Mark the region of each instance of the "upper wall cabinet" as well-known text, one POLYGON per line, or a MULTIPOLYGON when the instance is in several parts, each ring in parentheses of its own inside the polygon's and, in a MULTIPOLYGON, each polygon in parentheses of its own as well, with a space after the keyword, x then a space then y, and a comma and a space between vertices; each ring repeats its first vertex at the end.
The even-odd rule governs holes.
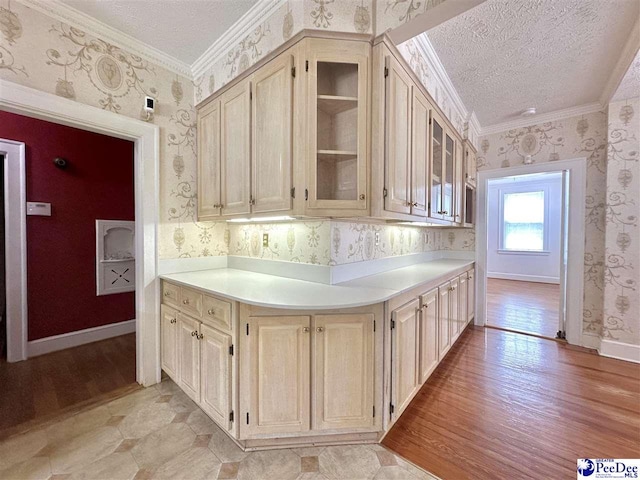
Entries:
POLYGON ((308 66, 307 116, 308 120, 307 156, 308 168, 308 208, 329 211, 337 209, 360 211, 367 209, 368 108, 368 77, 370 44, 363 42, 355 42, 320 39, 309 39, 306 46, 308 66))
POLYGON ((476 187, 477 163, 477 151, 469 141, 465 139, 464 146, 464 156, 465 176, 465 180, 468 185, 474 188, 476 187))
POLYGON ((209 220, 216 219, 220 214, 221 195, 220 162, 220 100, 214 100, 198 112, 197 128, 198 138, 198 216, 199 220, 209 220))

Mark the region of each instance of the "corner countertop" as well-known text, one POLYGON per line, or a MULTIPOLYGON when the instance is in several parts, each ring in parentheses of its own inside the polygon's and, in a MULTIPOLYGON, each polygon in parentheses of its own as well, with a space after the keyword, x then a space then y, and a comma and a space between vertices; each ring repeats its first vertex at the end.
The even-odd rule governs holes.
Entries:
POLYGON ((330 285, 246 271, 226 268, 160 275, 162 279, 222 297, 248 304, 270 308, 308 310, 351 308, 380 303, 405 292, 422 284, 449 277, 463 272, 474 264, 474 260, 463 260, 445 259, 425 262, 384 272, 334 285, 330 285))

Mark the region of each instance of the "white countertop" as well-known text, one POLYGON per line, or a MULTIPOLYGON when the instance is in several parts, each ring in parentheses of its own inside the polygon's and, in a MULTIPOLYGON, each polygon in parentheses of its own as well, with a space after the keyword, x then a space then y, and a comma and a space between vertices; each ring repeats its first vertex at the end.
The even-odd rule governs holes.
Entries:
POLYGON ((458 271, 463 271, 475 262, 471 260, 459 260, 447 259, 426 262, 392 270, 334 285, 330 285, 240 270, 226 268, 160 275, 162 279, 251 305, 283 309, 297 309, 310 310, 350 308, 380 303, 422 284, 453 275, 458 271))

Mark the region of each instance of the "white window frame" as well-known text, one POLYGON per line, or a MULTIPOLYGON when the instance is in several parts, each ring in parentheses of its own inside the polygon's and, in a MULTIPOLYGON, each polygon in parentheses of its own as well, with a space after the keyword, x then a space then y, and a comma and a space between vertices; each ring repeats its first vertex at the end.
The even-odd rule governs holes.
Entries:
POLYGON ((550 255, 549 244, 549 185, 530 183, 529 184, 513 188, 500 188, 498 192, 499 194, 498 248, 497 253, 510 255, 550 255), (539 250, 507 249, 504 245, 504 200, 506 195, 510 194, 539 192, 542 191, 544 196, 544 210, 543 233, 543 248, 539 250))

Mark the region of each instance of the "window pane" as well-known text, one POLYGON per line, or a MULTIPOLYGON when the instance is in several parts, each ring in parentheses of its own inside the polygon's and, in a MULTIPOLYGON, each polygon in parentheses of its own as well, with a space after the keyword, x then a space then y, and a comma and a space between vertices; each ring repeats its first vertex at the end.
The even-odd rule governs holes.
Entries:
POLYGON ((513 193, 504 194, 503 201, 503 249, 510 250, 526 250, 539 251, 544 249, 544 191, 537 191, 533 192, 513 193))

